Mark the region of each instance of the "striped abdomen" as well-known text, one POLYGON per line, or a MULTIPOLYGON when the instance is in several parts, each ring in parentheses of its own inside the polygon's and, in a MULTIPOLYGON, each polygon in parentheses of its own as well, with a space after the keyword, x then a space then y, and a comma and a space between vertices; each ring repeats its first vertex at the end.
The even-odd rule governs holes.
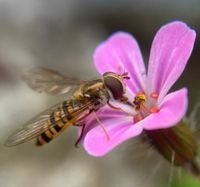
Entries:
POLYGON ((66 128, 76 122, 78 116, 78 112, 80 107, 80 103, 79 103, 75 100, 71 99, 62 103, 61 106, 51 113, 49 119, 49 123, 53 124, 53 127, 52 127, 48 130, 44 132, 39 136, 38 136, 36 144, 37 145, 39 146, 49 142, 57 136, 66 128))

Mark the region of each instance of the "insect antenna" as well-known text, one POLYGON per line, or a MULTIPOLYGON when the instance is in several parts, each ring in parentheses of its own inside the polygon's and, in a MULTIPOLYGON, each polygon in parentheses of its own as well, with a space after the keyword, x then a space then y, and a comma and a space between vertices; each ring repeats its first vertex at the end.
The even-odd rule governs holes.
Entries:
POLYGON ((129 75, 128 77, 128 72, 126 72, 123 66, 123 71, 122 68, 121 64, 118 64, 117 69, 118 69, 118 73, 121 77, 123 79, 130 79, 129 75), (124 73, 121 73, 122 72, 124 73))
POLYGON ((129 77, 128 72, 124 72, 122 75, 121 73, 121 77, 124 79, 130 79, 130 75, 129 77))

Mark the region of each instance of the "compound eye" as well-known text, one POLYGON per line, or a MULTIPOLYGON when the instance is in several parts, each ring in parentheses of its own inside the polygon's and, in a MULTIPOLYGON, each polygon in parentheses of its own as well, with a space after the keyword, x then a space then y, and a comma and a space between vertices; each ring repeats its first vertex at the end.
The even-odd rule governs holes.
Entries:
POLYGON ((105 75, 107 76, 104 76, 104 83, 106 87, 110 90, 114 98, 114 99, 118 100, 117 99, 123 98, 122 97, 124 93, 124 89, 122 81, 118 78, 114 76, 110 75, 112 76, 105 75))

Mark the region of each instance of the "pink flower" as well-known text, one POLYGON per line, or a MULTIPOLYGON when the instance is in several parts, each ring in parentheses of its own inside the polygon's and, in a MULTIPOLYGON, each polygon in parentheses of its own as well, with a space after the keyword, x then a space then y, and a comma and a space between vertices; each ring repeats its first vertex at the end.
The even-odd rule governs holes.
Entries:
POLYGON ((127 139, 137 136, 142 133, 143 130, 150 130, 168 128, 173 126, 179 122, 186 113, 188 101, 187 96, 187 89, 185 88, 167 94, 172 86, 182 73, 191 54, 196 36, 195 31, 191 29, 183 22, 176 21, 165 25, 158 31, 153 41, 151 48, 147 75, 141 53, 136 41, 130 34, 123 32, 118 32, 114 34, 104 42, 98 46, 94 54, 94 59, 95 65, 100 74, 110 71, 119 72, 119 66, 121 70, 129 73, 130 80, 126 80, 127 90, 126 94, 131 102, 135 101, 137 97, 144 96, 145 100, 144 101, 139 109, 131 108, 132 115, 119 111, 113 109, 107 106, 98 111, 98 116, 104 125, 110 137, 109 141, 95 119, 91 118, 88 119, 85 137, 83 141, 84 147, 88 153, 94 156, 102 156, 127 139))

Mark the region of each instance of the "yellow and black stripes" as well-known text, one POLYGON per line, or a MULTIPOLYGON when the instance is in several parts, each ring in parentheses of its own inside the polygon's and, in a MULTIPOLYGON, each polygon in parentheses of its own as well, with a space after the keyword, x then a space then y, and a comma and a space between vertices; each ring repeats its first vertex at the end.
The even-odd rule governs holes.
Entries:
POLYGON ((39 146, 49 142, 55 138, 57 136, 66 128, 72 125, 80 124, 78 123, 91 113, 91 106, 93 106, 94 107, 92 102, 87 102, 81 101, 74 99, 69 99, 71 100, 64 101, 55 111, 50 114, 48 122, 50 127, 47 131, 43 132, 40 136, 38 136, 36 144, 37 145, 39 146))
POLYGON ((71 102, 66 102, 68 101, 63 102, 62 106, 62 110, 67 119, 67 120, 71 120, 73 117, 72 115, 73 111, 72 113, 73 107, 72 109, 73 105, 71 105, 72 103, 72 100, 70 100, 71 102))
POLYGON ((49 142, 53 139, 59 134, 67 127, 69 126, 70 122, 73 118, 75 116, 71 115, 74 113, 75 109, 76 108, 72 106, 73 100, 71 100, 63 102, 61 106, 55 111, 51 113, 49 119, 49 123, 51 123, 53 127, 52 127, 46 131, 41 134, 38 138, 36 144, 37 145, 39 146, 49 142))

